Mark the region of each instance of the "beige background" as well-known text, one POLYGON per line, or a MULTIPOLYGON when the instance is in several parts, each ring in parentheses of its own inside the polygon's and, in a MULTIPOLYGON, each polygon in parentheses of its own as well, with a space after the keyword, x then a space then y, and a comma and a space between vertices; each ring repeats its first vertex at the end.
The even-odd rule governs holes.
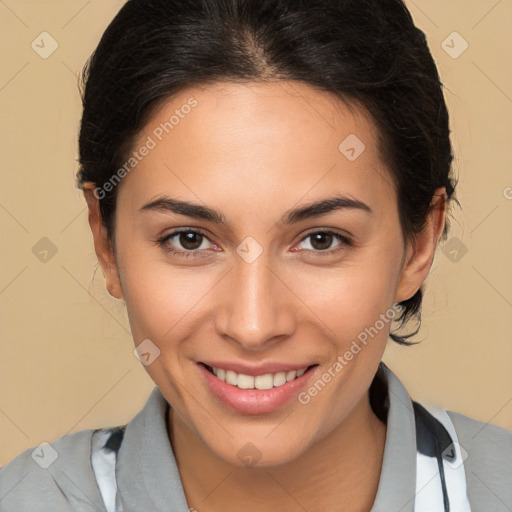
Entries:
MULTIPOLYGON (((95 272, 96 262, 83 196, 73 185, 77 164, 77 133, 81 110, 76 75, 96 45, 104 29, 124 2, 117 0, 44 1, 0 0, 2 47, 0 79, 1 135, 0 217, 2 244, 0 274, 1 347, 0 358, 0 465, 27 448, 76 430, 125 423, 142 407, 154 385, 135 357, 124 306, 106 294, 101 271, 95 272), (49 58, 43 60, 30 46, 43 31, 50 33, 60 46, 49 58), (32 251, 42 237, 50 239, 58 251, 43 263, 32 251)), ((408 0, 409 7, 417 25, 426 33, 446 90, 456 160, 454 169, 459 177, 458 196, 463 208, 453 210, 451 250, 439 250, 427 286, 420 346, 406 348, 390 343, 383 360, 398 374, 415 400, 439 405, 512 430, 512 238, 510 234, 512 215, 511 130, 512 122, 512 59, 511 48, 512 4, 509 0, 408 0), (456 30, 470 46, 456 59, 443 50, 443 41, 457 51, 463 41, 450 35, 456 30)))

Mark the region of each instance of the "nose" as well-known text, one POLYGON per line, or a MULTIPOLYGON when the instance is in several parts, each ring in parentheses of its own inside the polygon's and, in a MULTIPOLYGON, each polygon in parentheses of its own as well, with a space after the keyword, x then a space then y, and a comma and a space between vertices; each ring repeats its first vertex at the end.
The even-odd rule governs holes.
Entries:
POLYGON ((232 269, 223 281, 216 297, 217 301, 214 314, 215 327, 219 335, 240 345, 246 350, 255 351, 267 351, 270 347, 292 335, 295 329, 294 301, 295 297, 285 278, 271 266, 269 261, 264 252, 257 260, 249 263, 240 258, 235 263, 232 269))

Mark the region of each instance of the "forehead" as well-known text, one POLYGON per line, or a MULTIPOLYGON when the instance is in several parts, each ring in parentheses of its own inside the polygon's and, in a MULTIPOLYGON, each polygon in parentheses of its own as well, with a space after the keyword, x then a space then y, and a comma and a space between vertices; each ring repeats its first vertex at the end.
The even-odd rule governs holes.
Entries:
POLYGON ((186 89, 165 102, 150 119, 133 148, 136 152, 145 146, 150 147, 127 175, 120 192, 139 204, 157 195, 167 193, 206 201, 215 198, 219 205, 232 203, 234 193, 245 198, 248 206, 258 207, 285 203, 288 207, 302 199, 311 200, 329 190, 373 200, 394 194, 391 180, 380 157, 377 131, 366 111, 353 104, 349 105, 330 94, 300 82, 277 81, 266 83, 223 83, 186 89))

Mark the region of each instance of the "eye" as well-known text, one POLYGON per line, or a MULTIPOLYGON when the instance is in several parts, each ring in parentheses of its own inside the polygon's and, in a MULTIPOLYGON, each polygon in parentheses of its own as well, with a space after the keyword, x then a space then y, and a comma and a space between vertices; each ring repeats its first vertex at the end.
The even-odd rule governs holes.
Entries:
MULTIPOLYGON (((157 244, 172 254, 177 257, 209 257, 208 245, 204 243, 209 240, 207 236, 198 230, 189 228, 177 230, 156 240, 157 244), (181 246, 182 250, 175 250, 181 246)), ((301 243, 311 238, 309 244, 312 249, 305 247, 304 251, 309 252, 313 252, 315 256, 328 256, 338 252, 353 244, 347 236, 330 230, 318 230, 308 234, 302 238, 301 243), (334 241, 338 241, 338 244, 331 248, 334 241)), ((218 246, 210 242, 212 249, 216 251, 221 250, 218 246)))
MULTIPOLYGON (((183 229, 177 230, 156 240, 159 245, 176 256, 183 257, 208 257, 207 251, 208 245, 203 243, 209 239, 201 232, 197 230, 187 228, 183 229), (183 251, 177 250, 173 247, 181 248, 185 249, 183 251)), ((216 245, 212 243, 212 248, 219 249, 216 245)))
MULTIPOLYGON (((317 230, 319 231, 311 232, 301 239, 301 243, 309 239, 310 239, 309 244, 313 252, 320 256, 326 256, 340 251, 347 247, 352 245, 351 240, 346 236, 336 232, 328 230, 317 230), (338 244, 331 248, 334 241, 338 241, 338 244)), ((306 250, 311 251, 307 247, 306 250)))

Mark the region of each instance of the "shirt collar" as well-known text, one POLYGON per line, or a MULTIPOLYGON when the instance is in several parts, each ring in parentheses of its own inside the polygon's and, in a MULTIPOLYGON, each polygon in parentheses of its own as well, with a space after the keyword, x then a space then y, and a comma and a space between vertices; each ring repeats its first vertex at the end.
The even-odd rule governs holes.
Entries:
POLYGON ((372 384, 377 389, 385 389, 382 407, 386 410, 387 420, 386 439, 382 466, 376 498, 370 512, 388 512, 392 510, 402 512, 413 512, 416 488, 416 434, 414 412, 411 399, 403 384, 385 363, 381 362, 372 384))
MULTIPOLYGON (((128 423, 119 453, 116 467, 117 483, 117 503, 125 510, 143 510, 149 507, 156 512, 165 512, 169 510, 188 510, 187 504, 176 461, 169 439, 167 430, 168 404, 159 389, 155 386, 142 410, 128 423)), ((370 388, 370 396, 372 405, 378 414, 385 416, 387 425, 386 437, 382 468, 376 498, 370 512, 388 512, 392 510, 403 512, 413 512, 416 480, 416 440, 414 412, 409 394, 401 382, 385 364, 381 362, 370 388)))

